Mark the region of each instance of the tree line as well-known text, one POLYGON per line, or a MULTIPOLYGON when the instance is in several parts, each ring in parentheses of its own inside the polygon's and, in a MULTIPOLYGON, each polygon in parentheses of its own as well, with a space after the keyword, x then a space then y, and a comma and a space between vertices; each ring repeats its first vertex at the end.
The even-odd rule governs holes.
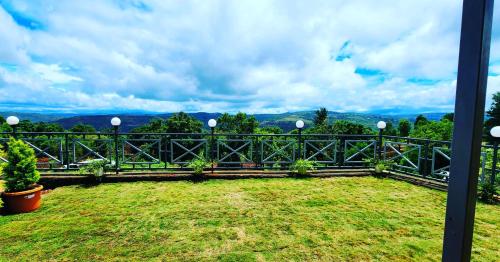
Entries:
MULTIPOLYGON (((437 140, 451 140, 453 128, 453 113, 447 113, 438 121, 433 121, 420 114, 413 123, 406 119, 402 119, 395 123, 388 121, 383 134, 404 137, 423 138, 437 140)), ((155 118, 145 125, 133 129, 131 133, 200 133, 207 132, 202 122, 186 113, 179 112, 166 119, 160 118, 155 118)), ((369 126, 345 120, 329 121, 327 109, 323 107, 316 111, 312 124, 303 129, 303 134, 350 134, 354 135, 365 134, 376 134, 377 130, 369 126)), ((285 132, 278 126, 268 126, 262 127, 254 116, 239 112, 233 115, 226 113, 222 114, 217 120, 216 132, 223 133, 248 134, 281 134, 285 132)), ((21 120, 17 127, 19 131, 28 132, 65 132, 64 128, 57 123, 37 122, 32 122, 28 120, 21 120)), ((484 133, 488 134, 490 129, 494 126, 500 125, 500 92, 493 94, 493 102, 490 109, 486 113, 486 120, 484 126, 484 133)), ((82 123, 78 123, 67 131, 93 133, 97 131, 93 126, 82 123)), ((12 130, 4 118, 0 116, 0 132, 11 132, 12 130)), ((297 129, 289 132, 296 133, 297 129)), ((112 131, 109 129, 102 132, 112 131)))

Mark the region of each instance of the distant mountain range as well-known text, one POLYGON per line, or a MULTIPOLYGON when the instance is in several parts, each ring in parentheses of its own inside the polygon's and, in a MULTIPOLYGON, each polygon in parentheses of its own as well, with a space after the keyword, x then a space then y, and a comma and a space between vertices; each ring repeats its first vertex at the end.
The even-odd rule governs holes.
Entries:
MULTIPOLYGON (((77 124, 82 123, 92 125, 98 130, 102 130, 110 127, 110 119, 115 116, 121 117, 122 123, 121 130, 126 132, 145 124, 155 118, 169 118, 173 113, 154 114, 150 113, 116 114, 83 115, 71 114, 51 114, 29 113, 5 112, 0 112, 1 116, 6 117, 11 115, 15 115, 22 119, 26 119, 35 122, 45 122, 60 123, 66 130, 77 124)), ((278 114, 253 114, 262 126, 278 126, 287 131, 291 130, 295 128, 295 122, 300 119, 304 120, 306 127, 311 125, 316 111, 302 111, 300 112, 290 112, 278 114)), ((418 114, 381 114, 329 112, 329 121, 332 122, 339 120, 346 120, 366 125, 375 127, 376 123, 381 120, 393 122, 395 125, 401 119, 407 119, 413 122, 418 114)), ((209 119, 219 117, 222 113, 214 113, 199 112, 195 113, 188 113, 192 116, 206 124, 209 119)), ((446 113, 424 113, 422 114, 430 120, 439 120, 446 113)))

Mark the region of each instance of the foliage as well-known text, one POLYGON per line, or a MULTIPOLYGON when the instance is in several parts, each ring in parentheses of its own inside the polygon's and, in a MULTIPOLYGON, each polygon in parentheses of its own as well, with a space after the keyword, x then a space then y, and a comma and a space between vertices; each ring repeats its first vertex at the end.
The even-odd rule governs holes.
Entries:
POLYGON ((447 113, 440 119, 443 120, 449 120, 447 121, 453 122, 454 120, 454 113, 447 113))
POLYGON ((315 161, 306 160, 302 159, 298 159, 291 165, 291 169, 294 173, 295 172, 300 175, 306 175, 308 171, 314 170, 316 164, 315 161))
POLYGON ((486 110, 487 119, 484 124, 484 134, 486 134, 488 138, 488 140, 492 141, 492 139, 490 135, 489 136, 491 128, 495 127, 496 126, 500 126, 500 92, 495 92, 497 93, 493 94, 491 107, 487 112, 486 110))
POLYGON ((225 133, 248 134, 254 133, 255 129, 260 125, 254 116, 249 116, 246 114, 240 112, 235 115, 231 115, 226 112, 217 119, 217 125, 216 129, 220 132, 225 133))
POLYGON ((82 174, 91 176, 96 177, 100 177, 104 176, 104 173, 108 165, 107 161, 103 160, 93 160, 95 161, 91 161, 87 164, 80 168, 79 172, 82 174))
POLYGON ((205 159, 197 158, 190 161, 187 166, 188 168, 192 168, 195 175, 199 175, 198 176, 203 174, 204 169, 210 167, 211 163, 206 161, 205 159))
POLYGON ((165 131, 169 133, 201 133, 203 125, 200 121, 184 112, 174 113, 170 118, 168 118, 165 123, 166 127, 165 126, 165 131))
POLYGON ((372 129, 369 128, 361 124, 359 124, 351 122, 344 120, 338 120, 333 124, 332 128, 332 132, 335 134, 369 134, 373 133, 372 129))
POLYGON ((480 184, 478 192, 478 199, 485 203, 493 204, 496 202, 495 197, 495 195, 498 195, 498 192, 497 192, 495 187, 494 184, 484 182, 480 184))
POLYGON ((411 131, 411 124, 409 120, 405 119, 401 119, 399 122, 398 127, 398 132, 399 136, 406 137, 408 137, 411 131))
POLYGON ((374 167, 376 173, 381 173, 386 170, 391 169, 394 164, 395 166, 395 162, 391 160, 384 160, 376 158, 372 158, 368 159, 365 159, 365 163, 369 164, 369 165, 374 167))
POLYGON ((254 133, 257 134, 282 134, 284 130, 277 126, 267 126, 265 127, 256 128, 254 133))
POLYGON ((79 123, 75 125, 69 130, 72 132, 92 133, 95 133, 96 131, 96 129, 91 125, 80 123, 79 123))
POLYGON ((449 141, 452 137, 453 123, 446 119, 441 121, 428 121, 422 122, 417 125, 415 125, 415 129, 411 132, 410 136, 415 138, 419 138, 437 140, 449 141))
POLYGON ((319 110, 315 111, 315 114, 313 122, 315 127, 323 126, 327 126, 328 124, 328 112, 326 108, 325 107, 321 107, 319 110))
POLYGON ((39 173, 36 169, 36 162, 37 162, 34 150, 32 148, 22 141, 11 138, 8 144, 8 148, 6 158, 8 162, 3 165, 3 175, 6 182, 6 187, 8 192, 22 191, 27 189, 38 181, 40 177, 39 173))
POLYGON ((389 122, 386 122, 386 127, 383 132, 384 135, 395 136, 397 135, 397 131, 394 126, 392 122, 391 121, 387 121, 389 122))
POLYGON ((427 124, 429 121, 426 117, 420 114, 420 115, 417 116, 415 121, 414 123, 414 127, 417 128, 418 126, 427 124))

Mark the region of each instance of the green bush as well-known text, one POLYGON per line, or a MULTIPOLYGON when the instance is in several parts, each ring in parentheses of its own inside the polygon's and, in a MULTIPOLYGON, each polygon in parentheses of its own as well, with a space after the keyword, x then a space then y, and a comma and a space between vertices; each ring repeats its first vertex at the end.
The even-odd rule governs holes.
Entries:
POLYGON ((386 170, 390 169, 395 163, 394 161, 390 160, 382 160, 375 158, 371 158, 373 159, 367 159, 363 160, 369 165, 374 167, 375 168, 375 172, 379 174, 386 170))
POLYGON ((2 172, 5 181, 6 191, 9 192, 23 191, 30 188, 30 187, 40 180, 40 175, 36 168, 37 161, 34 150, 22 141, 11 138, 8 144, 8 148, 6 156, 7 163, 3 164, 3 168, 2 172))
POLYGON ((299 159, 295 161, 291 167, 291 169, 294 173, 295 172, 300 175, 306 175, 308 171, 313 170, 314 170, 316 163, 313 161, 301 159, 299 159))
POLYGON ((196 158, 198 159, 193 159, 192 162, 191 160, 187 166, 188 168, 192 168, 195 175, 202 175, 205 168, 206 168, 210 167, 210 163, 208 162, 204 159, 196 158))
POLYGON ((100 178, 105 175, 104 174, 105 171, 108 166, 108 165, 107 161, 103 160, 94 160, 84 166, 79 170, 80 174, 92 176, 96 178, 100 178))
POLYGON ((494 197, 497 193, 494 185, 490 183, 481 183, 479 187, 478 197, 481 201, 486 203, 493 204, 495 203, 495 197, 494 197))

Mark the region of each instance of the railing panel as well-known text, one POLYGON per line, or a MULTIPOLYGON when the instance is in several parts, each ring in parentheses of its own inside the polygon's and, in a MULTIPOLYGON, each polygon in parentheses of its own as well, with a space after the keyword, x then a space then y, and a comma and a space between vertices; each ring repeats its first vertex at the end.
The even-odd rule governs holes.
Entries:
POLYGON ((161 162, 161 139, 128 139, 122 141, 122 164, 155 164, 161 162))
POLYGON ((217 160, 218 164, 255 164, 253 160, 253 140, 237 139, 217 139, 217 160))
POLYGON ((297 143, 295 140, 276 139, 272 139, 268 140, 261 140, 261 164, 271 164, 275 165, 288 164, 293 163, 295 160, 296 149, 297 143))
POLYGON ((363 165, 367 159, 373 159, 376 157, 376 153, 377 141, 372 139, 368 140, 354 140, 348 139, 344 141, 344 164, 353 165, 363 165))
POLYGON ((206 159, 208 156, 208 144, 207 139, 171 139, 171 151, 170 149, 171 157, 171 163, 178 164, 186 164, 190 161, 197 159, 206 159))
POLYGON ((72 162, 70 163, 70 167, 74 168, 88 163, 95 160, 104 160, 111 163, 114 157, 113 154, 114 139, 100 139, 80 138, 76 138, 72 140, 72 162))
POLYGON ((395 161, 394 167, 407 171, 417 173, 420 171, 421 148, 422 146, 417 144, 386 141, 384 144, 384 160, 395 161))
POLYGON ((314 161, 318 163, 331 164, 336 164, 337 144, 337 140, 304 140, 304 159, 314 161))

